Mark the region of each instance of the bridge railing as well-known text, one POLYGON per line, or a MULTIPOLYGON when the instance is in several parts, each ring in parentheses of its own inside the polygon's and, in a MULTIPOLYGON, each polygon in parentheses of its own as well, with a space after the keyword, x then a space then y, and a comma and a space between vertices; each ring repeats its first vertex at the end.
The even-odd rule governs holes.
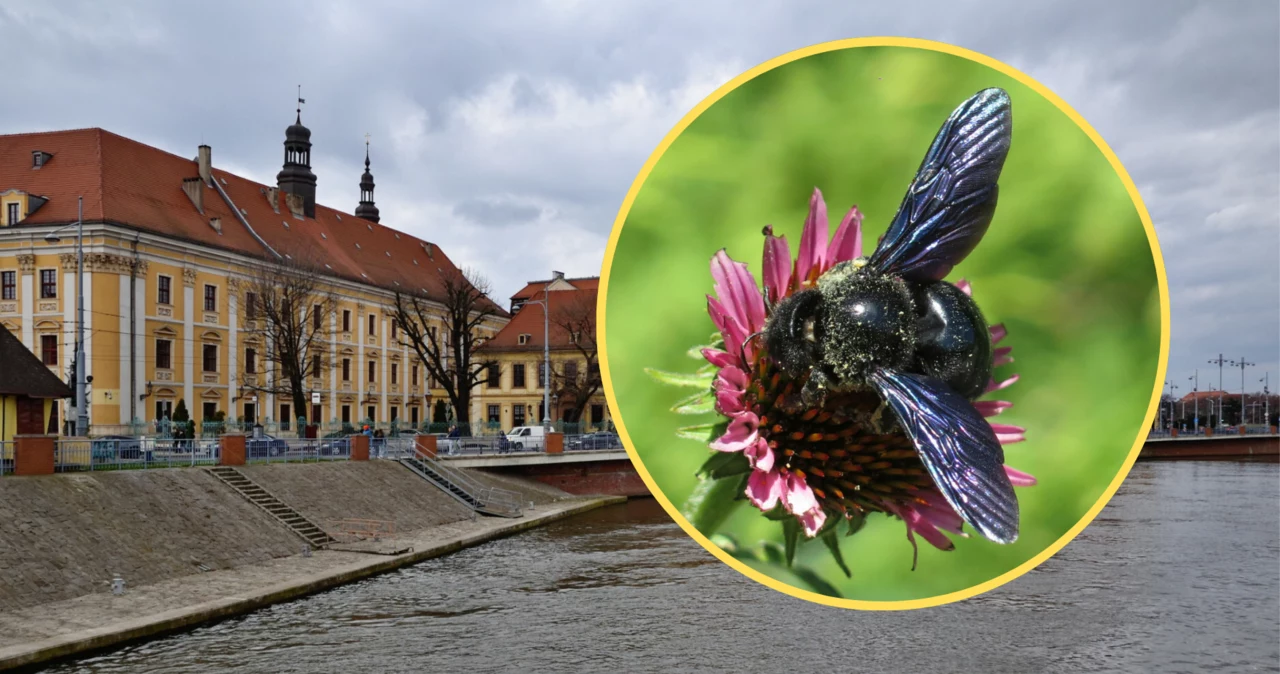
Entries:
POLYGON ((13 441, 0 441, 0 476, 13 472, 14 452, 15 446, 13 441))
POLYGON ((307 439, 270 437, 254 438, 250 437, 245 439, 245 461, 254 463, 291 462, 298 463, 340 460, 348 460, 350 456, 350 439, 345 437, 307 439))

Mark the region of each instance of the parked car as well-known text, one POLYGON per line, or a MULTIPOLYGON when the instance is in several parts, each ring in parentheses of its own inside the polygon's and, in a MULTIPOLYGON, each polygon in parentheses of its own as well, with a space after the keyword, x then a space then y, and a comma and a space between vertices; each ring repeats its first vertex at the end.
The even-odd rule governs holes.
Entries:
POLYGON ((259 458, 264 457, 281 456, 288 452, 288 445, 284 440, 268 435, 264 434, 258 437, 250 437, 246 439, 246 457, 259 458))
POLYGON ((92 439, 91 448, 93 462, 138 461, 143 459, 142 443, 139 438, 121 435, 109 435, 92 439))
POLYGON ((512 429, 506 436, 512 450, 518 451, 528 449, 542 449, 545 445, 545 428, 541 426, 524 426, 512 429))
POLYGON ((567 449, 576 450, 593 450, 620 449, 622 446, 619 436, 615 433, 611 432, 598 432, 569 438, 567 449))

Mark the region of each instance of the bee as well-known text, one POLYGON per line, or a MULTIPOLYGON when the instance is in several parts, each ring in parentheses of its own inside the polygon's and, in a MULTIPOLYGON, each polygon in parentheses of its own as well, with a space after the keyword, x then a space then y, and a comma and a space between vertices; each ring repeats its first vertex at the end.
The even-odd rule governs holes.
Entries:
POLYGON ((887 407, 911 441, 941 494, 962 518, 988 540, 1009 544, 1018 538, 1019 511, 1012 485, 1003 469, 1004 453, 995 433, 971 402, 984 392, 992 370, 992 349, 987 322, 973 299, 943 278, 975 248, 990 225, 997 204, 997 182, 1011 143, 1011 102, 1005 90, 991 87, 975 94, 954 110, 935 136, 888 230, 871 255, 835 265, 816 280, 815 286, 796 292, 773 306, 763 332, 764 351, 791 377, 808 376, 800 395, 806 407, 822 407, 832 393, 875 392, 882 402, 876 416, 887 407))

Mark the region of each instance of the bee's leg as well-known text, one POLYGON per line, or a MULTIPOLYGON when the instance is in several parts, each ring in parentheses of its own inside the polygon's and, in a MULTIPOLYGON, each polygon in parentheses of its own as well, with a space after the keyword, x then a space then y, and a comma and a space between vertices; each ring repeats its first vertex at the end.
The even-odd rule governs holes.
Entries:
POLYGON ((806 407, 821 407, 825 405, 827 394, 831 384, 830 378, 819 368, 814 368, 801 391, 802 399, 806 407))

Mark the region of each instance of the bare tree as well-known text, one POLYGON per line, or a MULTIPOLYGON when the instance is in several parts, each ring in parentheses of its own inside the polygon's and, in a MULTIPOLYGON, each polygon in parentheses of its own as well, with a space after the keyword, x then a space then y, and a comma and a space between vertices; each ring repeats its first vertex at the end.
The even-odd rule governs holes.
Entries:
POLYGON ((424 293, 396 293, 396 319, 400 333, 400 343, 412 347, 430 375, 446 391, 461 428, 468 423, 473 389, 489 382, 490 366, 497 362, 483 359, 476 353, 487 337, 484 327, 490 318, 497 315, 497 306, 489 300, 490 283, 473 269, 446 273, 443 279, 442 297, 431 297, 424 293))
POLYGON ((573 408, 572 421, 581 421, 583 412, 590 401, 601 389, 601 380, 597 355, 596 326, 596 293, 578 293, 578 297, 560 306, 552 305, 551 320, 555 326, 566 333, 573 348, 582 359, 573 358, 562 362, 558 368, 553 366, 552 374, 556 393, 562 401, 571 401, 573 408))
POLYGON ((305 418, 308 402, 306 392, 308 380, 322 378, 331 365, 326 345, 330 332, 329 322, 338 302, 336 296, 323 282, 322 264, 314 253, 306 252, 257 265, 245 287, 245 297, 240 307, 248 337, 244 342, 239 381, 243 390, 288 397, 292 402, 292 416, 305 418))

